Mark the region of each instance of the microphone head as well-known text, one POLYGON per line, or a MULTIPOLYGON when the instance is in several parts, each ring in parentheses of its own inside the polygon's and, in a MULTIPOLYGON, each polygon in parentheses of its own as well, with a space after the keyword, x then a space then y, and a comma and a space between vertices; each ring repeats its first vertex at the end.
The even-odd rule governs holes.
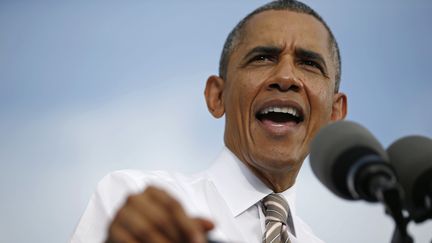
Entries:
POLYGON ((432 196, 432 139, 422 136, 408 136, 398 140, 391 144, 387 150, 390 162, 393 166, 401 184, 405 191, 406 196, 405 201, 407 208, 416 221, 419 210, 426 210, 429 206, 429 210, 432 210, 431 205, 426 205, 425 199, 427 195, 432 196))
POLYGON ((337 121, 322 128, 311 143, 310 158, 311 167, 313 172, 320 181, 331 191, 338 196, 350 200, 358 199, 351 194, 347 180, 349 172, 355 163, 361 158, 368 155, 375 155, 380 158, 380 162, 384 161, 388 161, 387 155, 384 149, 372 134, 365 128, 359 124, 351 121, 337 121))

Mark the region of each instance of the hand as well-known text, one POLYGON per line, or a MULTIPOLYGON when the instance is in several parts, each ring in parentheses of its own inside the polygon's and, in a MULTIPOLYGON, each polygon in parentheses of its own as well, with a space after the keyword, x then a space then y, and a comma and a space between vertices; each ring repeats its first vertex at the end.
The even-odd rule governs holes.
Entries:
POLYGON ((124 204, 118 211, 109 228, 107 243, 134 243, 143 242, 160 243, 179 242, 202 243, 206 243, 206 233, 214 227, 213 223, 205 219, 199 218, 192 218, 187 215, 179 203, 166 192, 155 187, 149 186, 143 193, 129 196, 124 204))

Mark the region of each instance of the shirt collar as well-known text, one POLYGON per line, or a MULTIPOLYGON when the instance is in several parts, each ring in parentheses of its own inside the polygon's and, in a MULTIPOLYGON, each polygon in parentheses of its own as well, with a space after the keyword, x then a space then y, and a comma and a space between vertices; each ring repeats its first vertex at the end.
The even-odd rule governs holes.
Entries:
MULTIPOLYGON (((258 178, 250 171, 248 167, 241 162, 228 148, 224 147, 217 159, 207 172, 210 178, 230 209, 233 215, 236 217, 269 194, 274 192, 269 188, 258 178)), ((288 203, 293 217, 295 214, 295 185, 281 193, 284 196, 288 203)))

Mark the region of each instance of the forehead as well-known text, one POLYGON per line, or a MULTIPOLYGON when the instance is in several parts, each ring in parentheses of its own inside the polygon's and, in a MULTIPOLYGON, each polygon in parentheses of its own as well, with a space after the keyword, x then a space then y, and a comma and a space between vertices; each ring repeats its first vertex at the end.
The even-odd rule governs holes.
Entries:
POLYGON ((287 10, 269 10, 257 14, 250 19, 244 26, 237 46, 239 51, 241 50, 253 48, 259 45, 269 45, 290 48, 302 48, 317 52, 330 60, 330 54, 329 33, 322 23, 312 16, 307 14, 299 13, 287 10))

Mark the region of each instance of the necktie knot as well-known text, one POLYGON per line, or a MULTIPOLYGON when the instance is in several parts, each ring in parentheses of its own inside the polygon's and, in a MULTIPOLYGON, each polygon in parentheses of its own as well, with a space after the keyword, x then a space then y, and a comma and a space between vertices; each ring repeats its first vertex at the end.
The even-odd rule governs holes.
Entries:
POLYGON ((263 199, 264 213, 266 217, 266 222, 269 221, 274 221, 279 222, 285 225, 287 224, 287 219, 289 215, 289 208, 288 204, 282 196, 278 194, 270 194, 263 199))
POLYGON ((265 231, 263 237, 263 243, 290 243, 288 232, 289 231, 295 236, 295 231, 292 217, 289 206, 287 202, 282 195, 273 193, 267 196, 262 200, 262 204, 265 217, 265 231))

